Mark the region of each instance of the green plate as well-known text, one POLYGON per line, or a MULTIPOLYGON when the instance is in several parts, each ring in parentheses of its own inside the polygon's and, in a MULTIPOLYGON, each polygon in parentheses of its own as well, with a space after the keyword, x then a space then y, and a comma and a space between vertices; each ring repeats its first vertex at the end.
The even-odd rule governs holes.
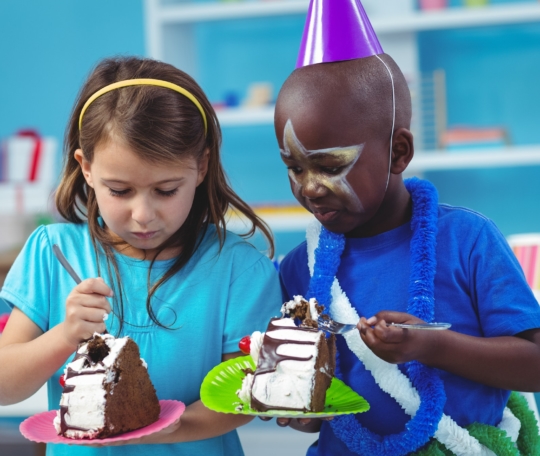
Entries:
POLYGON ((206 407, 215 411, 224 413, 276 417, 293 418, 297 417, 308 418, 319 418, 366 412, 370 407, 366 400, 359 395, 337 378, 333 378, 330 387, 327 391, 324 410, 320 412, 311 412, 307 413, 298 411, 274 410, 267 412, 259 412, 252 409, 246 404, 241 402, 235 392, 241 388, 242 380, 245 376, 242 369, 250 368, 254 371, 256 367, 250 355, 225 361, 212 369, 205 378, 201 386, 201 400, 206 407), (237 410, 238 405, 243 405, 242 410, 237 410))

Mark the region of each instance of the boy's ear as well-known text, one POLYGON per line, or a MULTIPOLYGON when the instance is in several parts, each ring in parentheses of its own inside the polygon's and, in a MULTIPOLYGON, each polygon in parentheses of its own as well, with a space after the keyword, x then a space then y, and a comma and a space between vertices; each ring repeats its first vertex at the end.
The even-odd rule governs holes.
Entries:
POLYGON ((92 175, 90 169, 91 164, 84 157, 82 149, 77 149, 74 153, 74 157, 80 165, 82 173, 88 185, 93 188, 93 184, 92 175))
POLYGON ((399 128, 394 133, 393 140, 392 159, 391 174, 400 174, 404 172, 414 155, 414 142, 412 133, 407 128, 399 128))
POLYGON ((209 149, 207 148, 204 153, 199 162, 198 167, 198 173, 199 173, 197 181, 197 186, 201 184, 203 182, 206 175, 208 171, 209 159, 209 149))

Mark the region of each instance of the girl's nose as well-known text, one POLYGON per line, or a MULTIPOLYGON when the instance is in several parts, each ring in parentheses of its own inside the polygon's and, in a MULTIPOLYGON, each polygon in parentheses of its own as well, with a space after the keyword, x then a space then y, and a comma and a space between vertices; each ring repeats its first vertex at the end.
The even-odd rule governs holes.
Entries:
POLYGON ((137 199, 134 202, 132 209, 132 219, 136 221, 140 226, 146 226, 152 222, 155 218, 156 212, 151 202, 147 200, 147 198, 142 197, 137 199))

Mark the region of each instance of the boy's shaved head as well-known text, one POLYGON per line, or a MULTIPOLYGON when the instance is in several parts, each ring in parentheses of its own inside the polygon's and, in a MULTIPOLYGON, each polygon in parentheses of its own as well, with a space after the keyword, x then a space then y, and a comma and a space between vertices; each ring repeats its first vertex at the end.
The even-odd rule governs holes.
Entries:
POLYGON ((411 100, 408 86, 400 69, 387 54, 352 60, 309 65, 295 70, 289 77, 279 93, 275 113, 275 130, 281 153, 281 158, 287 167, 291 189, 296 199, 330 231, 345 233, 350 236, 372 235, 389 230, 405 222, 408 216, 410 197, 403 183, 401 174, 414 154, 413 138, 409 130, 411 117, 411 100), (393 107, 395 99, 395 122, 393 130, 393 107), (395 97, 392 91, 393 80, 395 97))
MULTIPOLYGON (((297 69, 288 78, 280 91, 277 102, 275 120, 276 133, 280 144, 286 122, 291 119, 296 131, 306 124, 315 129, 322 122, 328 127, 340 128, 344 145, 354 144, 361 130, 364 138, 390 137, 392 122, 392 83, 387 69, 377 56, 330 63, 314 64, 297 69)), ((395 88, 396 116, 394 129, 403 128, 410 129, 411 105, 410 93, 405 79, 400 69, 390 56, 384 54, 379 57, 385 62, 392 74, 395 88)), ((329 148, 339 144, 329 144, 329 148)))

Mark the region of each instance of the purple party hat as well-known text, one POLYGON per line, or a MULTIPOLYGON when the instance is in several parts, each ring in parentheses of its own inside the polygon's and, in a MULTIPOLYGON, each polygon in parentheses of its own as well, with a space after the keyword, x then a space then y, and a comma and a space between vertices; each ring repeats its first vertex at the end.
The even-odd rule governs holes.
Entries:
POLYGON ((333 62, 361 58, 380 54, 384 52, 362 5, 360 0, 311 0, 308 12, 296 68, 318 63, 333 62))

